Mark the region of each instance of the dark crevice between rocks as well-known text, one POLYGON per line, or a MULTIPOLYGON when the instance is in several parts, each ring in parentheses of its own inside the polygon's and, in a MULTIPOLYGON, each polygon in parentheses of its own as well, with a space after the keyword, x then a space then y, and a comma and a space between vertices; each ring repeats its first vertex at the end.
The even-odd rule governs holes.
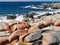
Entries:
POLYGON ((48 32, 51 30, 41 30, 41 33, 48 32))
POLYGON ((26 34, 22 39, 24 43, 24 41, 26 36, 27 36, 31 33, 26 34))

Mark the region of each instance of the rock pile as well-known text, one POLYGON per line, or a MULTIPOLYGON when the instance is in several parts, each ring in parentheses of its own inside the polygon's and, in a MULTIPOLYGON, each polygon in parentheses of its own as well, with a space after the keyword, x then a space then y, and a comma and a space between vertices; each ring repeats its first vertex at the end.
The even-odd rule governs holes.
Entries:
MULTIPOLYGON (((22 21, 24 22, 16 21, 12 21, 5 23, 1 23, 0 21, 0 31, 7 31, 11 34, 7 37, 5 38, 0 38, 0 45, 59 45, 60 41, 60 15, 56 16, 58 15, 51 15, 53 16, 49 15, 47 16, 42 16, 41 18, 30 20, 30 22, 28 21, 26 22, 22 21), (39 19, 39 20, 38 21, 38 19, 39 19), (36 22, 36 20, 37 20, 37 21, 36 22)), ((28 20, 29 20, 29 19, 28 18, 28 20)))

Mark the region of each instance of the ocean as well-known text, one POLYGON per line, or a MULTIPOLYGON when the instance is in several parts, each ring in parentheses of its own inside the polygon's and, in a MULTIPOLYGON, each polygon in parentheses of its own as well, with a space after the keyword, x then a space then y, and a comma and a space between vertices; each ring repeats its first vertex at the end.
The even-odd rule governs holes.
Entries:
POLYGON ((46 11, 51 11, 53 10, 45 9, 41 9, 29 8, 25 8, 26 6, 37 5, 41 5, 46 4, 55 3, 57 2, 0 2, 0 15, 3 14, 22 14, 32 12, 36 11, 34 12, 39 11, 43 11, 41 12, 46 11))

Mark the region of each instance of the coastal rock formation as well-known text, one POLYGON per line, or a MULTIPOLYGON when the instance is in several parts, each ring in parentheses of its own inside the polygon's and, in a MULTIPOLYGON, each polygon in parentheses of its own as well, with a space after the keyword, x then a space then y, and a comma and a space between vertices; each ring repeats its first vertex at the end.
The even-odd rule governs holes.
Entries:
POLYGON ((47 8, 56 9, 60 9, 60 3, 51 3, 51 4, 39 5, 32 5, 31 8, 33 7, 40 8, 49 9, 47 8))
MULTIPOLYGON (((23 45, 24 44, 24 45, 52 45, 53 44, 53 45, 58 45, 60 43, 60 14, 52 14, 52 15, 42 15, 42 16, 40 16, 40 18, 31 18, 31 17, 27 18, 27 21, 24 20, 24 21, 21 22, 20 21, 13 20, 9 22, 4 23, 0 22, 0 31, 2 31, 1 34, 3 31, 9 31, 6 34, 11 33, 7 36, 7 39, 4 38, 0 38, 0 43, 1 45, 7 45, 7 44, 14 45, 18 44, 19 45, 20 44, 20 45, 23 45), (9 41, 7 42, 7 41, 9 41), (10 31, 10 32, 9 32, 10 31)), ((4 34, 4 33, 3 33, 4 34)), ((6 36, 6 35, 5 35, 6 36)))

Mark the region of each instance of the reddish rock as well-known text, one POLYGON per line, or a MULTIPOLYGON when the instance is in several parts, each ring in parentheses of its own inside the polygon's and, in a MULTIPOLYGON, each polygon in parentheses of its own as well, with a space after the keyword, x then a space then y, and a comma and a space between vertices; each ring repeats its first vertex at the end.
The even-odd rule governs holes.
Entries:
POLYGON ((18 25, 16 24, 10 27, 10 31, 13 32, 17 30, 19 30, 18 25))
POLYGON ((19 37, 19 41, 20 43, 24 42, 24 38, 30 34, 25 34, 19 37))
POLYGON ((25 22, 21 24, 18 24, 18 28, 20 29, 24 29, 24 28, 28 27, 28 23, 26 22, 25 22))
POLYGON ((14 32, 8 37, 10 42, 16 39, 20 36, 28 33, 28 30, 17 30, 14 32))
POLYGON ((35 32, 39 30, 39 28, 34 26, 35 27, 31 27, 28 31, 28 33, 30 33, 35 32))
POLYGON ((15 44, 19 41, 17 39, 13 41, 9 44, 12 45, 17 45, 15 44))
POLYGON ((37 22, 37 24, 40 29, 44 27, 44 24, 41 22, 37 22))
POLYGON ((60 35, 60 31, 55 31, 46 33, 45 34, 43 37, 42 41, 42 45, 47 45, 54 44, 58 44, 60 41, 60 37, 59 39, 60 35))
POLYGON ((0 23, 0 30, 8 30, 9 29, 9 25, 5 23, 0 23))
POLYGON ((56 22, 55 21, 54 26, 60 26, 60 22, 56 22))
POLYGON ((0 45, 5 45, 9 43, 9 40, 5 38, 0 38, 0 45))
POLYGON ((44 26, 49 26, 50 25, 52 21, 50 20, 46 20, 48 21, 44 22, 44 26))
POLYGON ((37 22, 38 26, 42 26, 44 24, 41 22, 37 22))

